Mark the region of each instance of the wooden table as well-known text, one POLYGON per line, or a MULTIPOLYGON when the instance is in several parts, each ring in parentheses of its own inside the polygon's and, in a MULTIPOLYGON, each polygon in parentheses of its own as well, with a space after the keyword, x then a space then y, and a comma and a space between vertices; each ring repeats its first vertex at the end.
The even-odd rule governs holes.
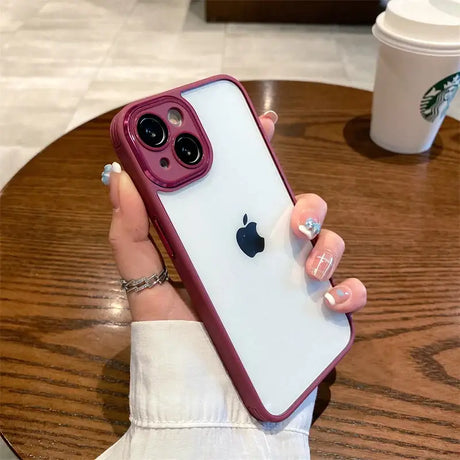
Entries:
MULTIPOLYGON (((460 458, 456 426, 459 398, 458 375, 459 250, 459 197, 458 190, 460 123, 447 117, 431 151, 420 155, 393 155, 375 146, 368 137, 371 93, 354 89, 311 83, 262 81, 245 84, 259 112, 272 107, 280 116, 273 144, 295 193, 309 191, 318 193, 328 201, 329 209, 326 225, 343 235, 348 247, 336 279, 357 275, 368 285, 369 303, 365 310, 355 316, 357 334, 355 346, 322 387, 317 412, 328 406, 311 429, 312 458, 371 459, 406 458, 437 459, 460 458)), ((23 457, 60 459, 93 458, 118 439, 128 429, 129 329, 130 317, 107 240, 111 212, 106 189, 99 181, 103 165, 115 159, 107 133, 114 111, 96 118, 57 140, 24 167, 6 187, 1 198, 1 299, 1 430, 23 457)))

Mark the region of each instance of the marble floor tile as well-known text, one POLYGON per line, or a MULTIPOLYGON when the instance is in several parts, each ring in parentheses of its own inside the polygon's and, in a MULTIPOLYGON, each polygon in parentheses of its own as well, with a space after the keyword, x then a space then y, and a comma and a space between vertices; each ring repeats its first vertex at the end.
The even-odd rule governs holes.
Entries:
POLYGON ((155 0, 153 1, 139 1, 134 7, 127 19, 125 24, 126 30, 143 30, 147 31, 179 33, 182 29, 186 16, 189 3, 189 0, 169 0, 167 1, 155 0))
POLYGON ((0 146, 5 147, 16 147, 35 148, 37 153, 50 143, 64 133, 67 126, 73 114, 74 110, 67 110, 49 109, 46 107, 22 107, 18 106, 12 107, 6 107, 2 105, 0 108, 0 146))
POLYGON ((43 17, 40 15, 36 15, 25 22, 21 28, 21 30, 35 31, 49 31, 58 30, 75 31, 76 34, 83 34, 79 31, 99 31, 105 34, 106 38, 112 38, 118 32, 125 21, 125 15, 110 15, 101 19, 92 17, 71 19, 56 17, 43 17))
POLYGON ((98 91, 103 91, 99 94, 109 97, 111 95, 115 96, 119 90, 132 88, 136 92, 136 86, 147 87, 158 82, 179 81, 189 82, 195 79, 205 78, 210 75, 221 73, 221 56, 211 55, 206 63, 201 64, 199 58, 192 56, 182 59, 180 64, 174 61, 158 60, 147 66, 121 66, 105 67, 101 69, 98 74, 93 80, 88 90, 88 94, 94 94, 98 91))
POLYGON ((0 92, 3 107, 7 107, 38 108, 42 107, 48 110, 73 110, 85 93, 91 80, 82 78, 61 78, 39 77, 0 77, 0 92))
POLYGON ((14 31, 0 31, 0 57, 2 57, 2 50, 6 44, 7 43, 9 42, 11 38, 14 33, 14 31))
POLYGON ((13 32, 17 30, 23 23, 23 21, 15 18, 13 17, 14 16, 1 14, 0 17, 0 31, 3 32, 13 32))
POLYGON ((16 56, 14 57, 3 57, 0 61, 0 75, 3 77, 19 77, 17 78, 36 77, 60 78, 64 79, 69 78, 78 78, 91 79, 97 74, 98 68, 90 63, 66 62, 60 62, 53 59, 43 59, 38 62, 32 59, 28 59, 16 56))
POLYGON ((103 1, 81 0, 76 1, 62 0, 52 0, 45 3, 39 12, 39 16, 43 18, 78 20, 100 20, 107 21, 114 16, 118 17, 128 13, 132 10, 138 0, 115 0, 103 1))
POLYGON ((176 43, 179 39, 179 35, 174 33, 151 31, 125 30, 120 32, 114 41, 103 64, 104 67, 118 66, 139 65, 143 66, 154 65, 156 60, 172 56, 176 47, 176 43))
POLYGON ((118 96, 118 89, 125 87, 131 87, 136 91, 136 84, 146 87, 152 82, 166 80, 174 76, 170 69, 154 63, 150 64, 145 65, 108 65, 101 68, 93 79, 88 91, 87 95, 105 97, 118 96), (98 91, 103 91, 103 93, 98 93, 98 91), (118 83, 119 87, 115 87, 118 83))
POLYGON ((36 0, 32 1, 28 0, 1 0, 0 5, 0 32, 11 32, 16 30, 22 26, 27 19, 35 15, 46 2, 48 0, 36 0))
POLYGON ((87 92, 92 93, 95 91, 104 91, 106 95, 114 94, 123 87, 128 88, 131 86, 135 90, 137 85, 147 86, 151 83, 167 81, 189 81, 194 78, 204 78, 209 75, 221 72, 222 62, 222 57, 221 53, 213 52, 203 52, 202 54, 192 53, 187 54, 185 45, 183 51, 174 51, 174 56, 168 55, 161 57, 157 57, 147 56, 143 59, 132 63, 126 62, 119 64, 113 64, 110 58, 99 71, 93 80, 87 92), (118 85, 111 87, 111 83, 118 85))
MULTIPOLYGON (((274 26, 264 29, 258 25, 236 26, 231 25, 232 32, 227 31, 224 54, 223 71, 244 79, 254 78, 271 79, 287 79, 314 80, 326 82, 340 82, 348 79, 347 77, 338 45, 332 35, 320 32, 321 27, 274 26)), ((326 26, 326 31, 335 30, 335 27, 326 26)))
POLYGON ((177 63, 180 66, 180 61, 185 57, 194 57, 199 60, 201 59, 204 65, 208 57, 218 55, 222 58, 225 48, 225 32, 222 28, 221 30, 203 31, 184 31, 180 36, 176 43, 176 47, 174 51, 174 57, 178 56, 177 63))
POLYGON ((125 101, 153 94, 160 88, 164 90, 171 86, 172 82, 183 84, 196 79, 204 78, 212 74, 220 73, 222 68, 222 54, 225 36, 224 30, 209 32, 202 32, 188 31, 179 35, 170 33, 144 32, 122 32, 114 43, 108 55, 88 90, 87 97, 90 100, 106 98, 119 101, 120 97, 125 101))
POLYGON ((276 33, 276 39, 268 39, 274 36, 276 28, 272 30, 265 30, 264 32, 230 33, 227 30, 224 55, 226 61, 238 61, 244 64, 255 59, 257 61, 265 59, 273 59, 280 62, 287 62, 292 63, 301 60, 306 60, 322 62, 331 61, 340 61, 339 49, 337 43, 332 36, 309 31, 307 28, 302 31, 294 31, 288 30, 276 33))
POLYGON ((88 63, 96 65, 102 61, 111 45, 111 37, 107 37, 106 31, 94 30, 95 31, 81 30, 78 33, 74 30, 57 29, 55 30, 18 30, 5 45, 2 50, 2 57, 7 58, 12 58, 14 57, 35 62, 51 61, 55 62, 74 63, 88 63))

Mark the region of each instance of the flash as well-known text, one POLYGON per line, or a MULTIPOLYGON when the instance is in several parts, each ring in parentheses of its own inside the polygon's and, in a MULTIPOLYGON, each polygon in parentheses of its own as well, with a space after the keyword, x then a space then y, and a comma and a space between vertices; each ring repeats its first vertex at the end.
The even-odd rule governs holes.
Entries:
POLYGON ((170 109, 167 116, 168 120, 172 125, 177 126, 181 126, 182 122, 182 116, 180 112, 176 109, 170 109))

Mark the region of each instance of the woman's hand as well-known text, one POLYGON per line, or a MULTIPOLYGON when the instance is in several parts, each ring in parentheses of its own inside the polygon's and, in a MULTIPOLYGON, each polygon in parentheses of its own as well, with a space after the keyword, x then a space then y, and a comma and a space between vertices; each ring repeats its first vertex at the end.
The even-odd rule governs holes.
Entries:
MULTIPOLYGON (((130 178, 120 167, 118 163, 114 163, 110 172, 106 170, 105 179, 109 178, 110 198, 113 208, 113 214, 109 237, 115 258, 121 277, 127 280, 139 278, 162 272, 163 262, 161 256, 149 237, 149 219, 143 202, 130 178)), ((306 271, 312 279, 325 280, 333 275, 343 254, 345 246, 343 239, 333 231, 321 228, 327 212, 327 203, 316 194, 305 194, 298 197, 292 213, 291 220, 292 231, 300 238, 311 239, 318 237, 315 245, 306 260, 306 271)), ((150 289, 129 293, 128 297, 133 321, 172 320, 182 320, 199 321, 198 317, 185 290, 176 290, 170 281, 150 289)), ((357 278, 349 278, 338 284, 325 295, 325 302, 331 309, 342 312, 353 312, 362 308, 366 302, 366 288, 357 278)), ((273 112, 268 112, 260 117, 264 129, 269 139, 273 136, 277 115, 273 112)))

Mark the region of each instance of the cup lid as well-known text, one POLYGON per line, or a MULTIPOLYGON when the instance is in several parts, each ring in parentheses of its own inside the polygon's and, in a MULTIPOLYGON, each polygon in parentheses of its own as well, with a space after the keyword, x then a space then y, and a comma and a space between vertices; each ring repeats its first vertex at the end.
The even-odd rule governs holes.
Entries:
POLYGON ((373 28, 374 35, 381 41, 391 46, 421 54, 452 55, 460 55, 460 0, 390 0, 385 11, 379 15, 373 28))

